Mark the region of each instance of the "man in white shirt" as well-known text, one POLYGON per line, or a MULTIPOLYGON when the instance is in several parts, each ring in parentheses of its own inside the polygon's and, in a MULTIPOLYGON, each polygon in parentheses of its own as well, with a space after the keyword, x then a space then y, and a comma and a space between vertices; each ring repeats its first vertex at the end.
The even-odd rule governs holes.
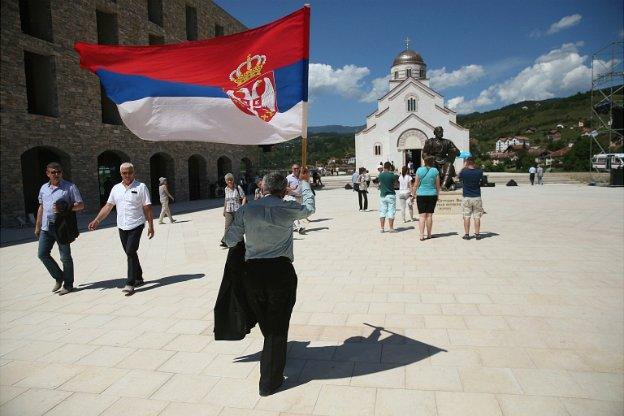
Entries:
POLYGON ((137 252, 139 247, 141 235, 147 218, 148 226, 148 236, 150 240, 154 235, 153 217, 149 192, 145 184, 135 180, 134 166, 127 162, 120 165, 120 171, 123 181, 113 187, 107 202, 92 222, 88 226, 89 230, 93 231, 99 226, 100 222, 106 218, 115 206, 117 210, 117 224, 122 245, 127 256, 127 263, 128 267, 126 284, 122 291, 128 296, 133 295, 135 287, 141 286, 144 282, 137 252))
POLYGON ((533 166, 531 166, 529 170, 529 173, 531 185, 534 185, 535 177, 537 169, 533 166))
MULTIPOLYGON (((297 164, 293 164, 291 168, 291 173, 286 178, 288 184, 287 193, 284 199, 286 201, 295 201, 300 204, 302 204, 302 194, 300 174, 300 166, 297 164)), ((298 219, 296 219, 293 224, 294 231, 298 231, 300 235, 301 234, 305 234, 305 228, 301 225, 301 221, 298 219)))

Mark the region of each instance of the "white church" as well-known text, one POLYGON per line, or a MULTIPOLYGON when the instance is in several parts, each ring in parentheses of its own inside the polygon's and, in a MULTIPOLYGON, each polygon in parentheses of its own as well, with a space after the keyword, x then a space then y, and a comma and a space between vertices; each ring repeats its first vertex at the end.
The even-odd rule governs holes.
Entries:
MULTIPOLYGON (((426 71, 426 65, 421 56, 407 47, 394 60, 391 70, 389 92, 377 100, 378 109, 366 118, 366 127, 355 135, 356 167, 365 167, 373 175, 377 175, 377 168, 381 162, 391 161, 399 171, 411 159, 415 167, 422 166, 422 150, 427 139, 433 136, 433 131, 436 126, 442 126, 444 130, 444 138, 452 140, 460 151, 469 151, 469 130, 456 123, 456 113, 444 106, 444 97, 430 87, 426 71)), ((462 167, 462 159, 456 159, 455 168, 458 173, 462 167)))

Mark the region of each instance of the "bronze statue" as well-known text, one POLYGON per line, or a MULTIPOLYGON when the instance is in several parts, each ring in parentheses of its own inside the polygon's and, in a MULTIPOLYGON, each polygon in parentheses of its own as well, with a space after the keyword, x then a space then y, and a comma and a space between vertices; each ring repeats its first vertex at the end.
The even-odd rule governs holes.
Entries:
POLYGON ((445 139, 443 137, 443 128, 439 126, 434 129, 434 138, 429 138, 425 143, 423 150, 423 157, 428 155, 434 157, 434 165, 440 173, 441 186, 443 190, 454 189, 454 184, 455 170, 453 164, 460 151, 451 140, 445 139))

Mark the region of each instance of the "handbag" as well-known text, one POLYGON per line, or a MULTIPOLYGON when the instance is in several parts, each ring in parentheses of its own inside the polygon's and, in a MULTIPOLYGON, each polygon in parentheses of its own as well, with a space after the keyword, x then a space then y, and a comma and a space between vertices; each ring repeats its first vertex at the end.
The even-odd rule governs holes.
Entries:
POLYGON ((360 190, 360 186, 359 183, 354 183, 353 186, 354 191, 358 191, 360 190))

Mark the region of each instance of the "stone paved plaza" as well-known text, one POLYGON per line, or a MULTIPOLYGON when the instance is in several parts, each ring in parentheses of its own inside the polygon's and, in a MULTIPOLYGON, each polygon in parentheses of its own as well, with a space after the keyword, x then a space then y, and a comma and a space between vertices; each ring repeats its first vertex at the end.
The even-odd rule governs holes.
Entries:
POLYGON ((317 192, 317 210, 305 236, 295 236, 295 265, 299 278, 298 298, 292 318, 285 388, 271 397, 258 397, 258 356, 263 340, 257 328, 241 342, 214 342, 212 335, 212 312, 227 252, 218 246, 224 223, 220 208, 179 215, 177 224, 156 225, 156 237, 142 240, 140 255, 147 284, 129 298, 121 293, 126 264, 115 227, 85 233, 72 245, 78 291, 62 297, 50 293, 53 283, 36 256, 36 243, 23 243, 0 249, 0 415, 92 416, 185 415, 282 415, 565 416, 621 415, 624 408, 624 191, 616 189, 569 185, 550 185, 485 188, 484 240, 463 241, 459 216, 434 216, 434 239, 420 243, 416 223, 398 224, 400 233, 379 234, 377 217, 378 195, 371 193, 371 212, 358 212, 355 193, 340 188, 317 192))

